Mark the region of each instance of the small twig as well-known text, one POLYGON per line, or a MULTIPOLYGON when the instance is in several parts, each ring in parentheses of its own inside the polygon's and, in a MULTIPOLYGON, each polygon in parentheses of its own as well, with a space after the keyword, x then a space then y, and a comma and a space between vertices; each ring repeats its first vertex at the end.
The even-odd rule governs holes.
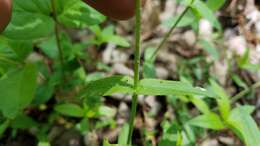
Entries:
POLYGON ((55 34, 56 42, 59 53, 59 57, 62 69, 63 79, 64 77, 64 55, 63 50, 61 44, 61 39, 59 34, 60 34, 58 22, 56 9, 55 0, 51 0, 52 11, 53 13, 53 17, 55 24, 55 34))
POLYGON ((170 36, 177 26, 188 11, 191 7, 192 3, 193 5, 194 0, 191 1, 191 2, 185 9, 178 18, 171 28, 168 32, 164 37, 162 41, 160 43, 156 50, 153 54, 151 58, 151 60, 154 60, 156 56, 159 51, 163 46, 170 36))

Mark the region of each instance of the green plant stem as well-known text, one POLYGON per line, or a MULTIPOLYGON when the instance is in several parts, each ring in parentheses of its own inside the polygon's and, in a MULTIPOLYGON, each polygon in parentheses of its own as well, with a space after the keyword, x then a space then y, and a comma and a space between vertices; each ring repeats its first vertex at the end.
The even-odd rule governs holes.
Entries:
POLYGON ((63 50, 61 46, 61 39, 59 34, 60 34, 58 22, 56 9, 55 0, 51 0, 52 11, 53 13, 53 18, 55 22, 55 28, 54 26, 55 31, 55 35, 56 43, 59 53, 59 57, 61 65, 63 77, 64 79, 64 55, 63 50))
POLYGON ((155 58, 160 49, 162 48, 165 43, 171 35, 172 33, 180 22, 185 15, 191 7, 192 3, 193 5, 194 0, 191 1, 191 2, 185 9, 178 18, 168 32, 164 37, 162 41, 161 41, 159 45, 156 49, 151 58, 151 60, 155 60, 155 58))
POLYGON ((132 101, 131 112, 129 126, 130 126, 129 131, 127 144, 128 142, 129 146, 132 142, 132 138, 133 134, 134 126, 135 123, 134 122, 136 114, 137 108, 137 103, 138 95, 136 94, 134 94, 132 98, 132 101))
POLYGON ((137 90, 139 82, 139 73, 140 61, 141 43, 141 0, 135 0, 135 48, 134 57, 135 55, 134 62, 134 93, 132 99, 131 111, 130 118, 130 126, 129 130, 128 139, 127 143, 130 144, 132 143, 132 138, 134 127, 134 122, 136 114, 137 106, 137 99, 138 97, 137 90))
POLYGON ((250 87, 244 90, 237 94, 233 97, 231 99, 231 103, 234 103, 241 98, 251 91, 256 89, 259 88, 260 88, 260 82, 258 82, 254 84, 250 87))

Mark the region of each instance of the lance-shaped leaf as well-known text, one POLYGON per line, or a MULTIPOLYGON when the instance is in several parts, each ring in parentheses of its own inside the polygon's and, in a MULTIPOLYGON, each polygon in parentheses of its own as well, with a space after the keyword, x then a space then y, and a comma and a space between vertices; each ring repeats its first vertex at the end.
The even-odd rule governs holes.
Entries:
POLYGON ((251 111, 252 113, 252 108, 251 108, 248 106, 239 106, 231 111, 230 115, 227 122, 233 131, 241 138, 242 138, 246 145, 247 146, 259 146, 260 132, 258 127, 256 123, 252 117, 250 115, 251 111))
POLYGON ((197 87, 192 87, 190 84, 179 81, 160 80, 158 79, 143 79, 142 81, 141 79, 137 92, 139 93, 137 94, 148 95, 201 95, 205 96, 212 97, 212 94, 205 89, 197 87))
POLYGON ((225 127, 224 123, 223 123, 218 115, 214 113, 206 113, 208 114, 201 115, 196 117, 188 122, 188 124, 195 126, 211 129, 216 130, 220 130, 224 128, 225 128, 225 127))

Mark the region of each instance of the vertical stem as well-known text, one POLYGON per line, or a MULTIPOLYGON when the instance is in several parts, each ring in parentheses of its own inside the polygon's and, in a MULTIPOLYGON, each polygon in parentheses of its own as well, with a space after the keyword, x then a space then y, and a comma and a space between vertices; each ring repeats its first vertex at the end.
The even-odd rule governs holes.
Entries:
POLYGON ((128 137, 128 144, 131 144, 134 127, 134 122, 136 114, 137 106, 137 99, 138 97, 137 90, 139 82, 139 74, 140 60, 141 42, 141 0, 135 0, 135 48, 134 57, 135 55, 134 62, 134 93, 132 98, 132 102, 130 120, 130 125, 128 137))
POLYGON ((56 0, 51 0, 52 11, 53 13, 53 18, 55 22, 55 37, 57 46, 59 53, 59 57, 61 65, 63 77, 64 79, 64 55, 63 50, 61 46, 61 41, 59 33, 60 34, 58 23, 57 16, 55 1, 56 0))

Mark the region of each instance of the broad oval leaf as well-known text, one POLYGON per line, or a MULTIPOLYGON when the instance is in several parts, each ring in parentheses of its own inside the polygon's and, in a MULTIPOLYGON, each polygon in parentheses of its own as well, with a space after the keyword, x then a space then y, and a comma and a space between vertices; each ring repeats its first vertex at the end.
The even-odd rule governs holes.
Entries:
POLYGON ((9 73, 4 77, 0 80, 0 109, 3 113, 5 117, 9 118, 13 118, 23 109, 27 106, 29 105, 32 100, 33 99, 36 88, 36 84, 37 72, 36 66, 32 64, 27 64, 23 69, 14 71, 9 73))
MULTIPOLYGON (((22 40, 29 40, 36 39, 47 36, 48 35, 52 33, 54 29, 54 23, 53 19, 49 16, 48 15, 48 11, 50 11, 51 10, 47 7, 40 7, 38 5, 44 2, 39 2, 39 0, 32 0, 34 1, 25 0, 21 2, 20 0, 14 0, 14 7, 13 14, 11 22, 3 34, 9 38, 13 39, 22 40)), ((46 1, 46 6, 47 6, 48 3, 46 1)))

